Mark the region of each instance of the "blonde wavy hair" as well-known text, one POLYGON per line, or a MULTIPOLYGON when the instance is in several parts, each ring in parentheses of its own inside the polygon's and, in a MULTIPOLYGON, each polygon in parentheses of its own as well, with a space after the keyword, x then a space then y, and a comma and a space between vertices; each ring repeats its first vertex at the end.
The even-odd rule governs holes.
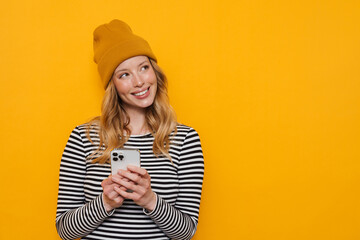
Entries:
MULTIPOLYGON (((86 133, 87 137, 92 144, 98 144, 98 147, 95 152, 88 157, 92 159, 92 163, 104 163, 109 162, 111 149, 123 147, 131 134, 129 127, 130 119, 122 105, 121 101, 114 84, 111 79, 108 86, 106 89, 103 99, 101 110, 101 116, 96 117, 87 124, 87 129, 86 133), (95 130, 99 134, 100 142, 94 143, 91 138, 90 134, 91 130, 95 130)), ((153 104, 146 109, 146 119, 147 127, 151 132, 154 137, 153 150, 154 154, 158 157, 161 155, 165 156, 171 160, 169 153, 171 133, 174 131, 176 134, 176 128, 177 122, 175 113, 169 102, 167 91, 167 78, 155 61, 149 58, 150 63, 155 73, 157 80, 157 92, 153 104)))

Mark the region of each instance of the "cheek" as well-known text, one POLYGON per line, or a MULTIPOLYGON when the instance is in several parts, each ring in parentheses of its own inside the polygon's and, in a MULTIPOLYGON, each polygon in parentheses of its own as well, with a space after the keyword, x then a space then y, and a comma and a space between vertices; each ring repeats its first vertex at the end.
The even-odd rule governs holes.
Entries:
POLYGON ((128 92, 130 88, 129 88, 128 84, 121 82, 116 82, 115 85, 116 91, 117 89, 118 94, 124 94, 128 92))
POLYGON ((156 79, 155 80, 151 82, 151 90, 156 96, 158 85, 156 79))
POLYGON ((147 76, 147 82, 151 83, 152 84, 156 84, 157 81, 156 76, 154 71, 151 71, 147 76))

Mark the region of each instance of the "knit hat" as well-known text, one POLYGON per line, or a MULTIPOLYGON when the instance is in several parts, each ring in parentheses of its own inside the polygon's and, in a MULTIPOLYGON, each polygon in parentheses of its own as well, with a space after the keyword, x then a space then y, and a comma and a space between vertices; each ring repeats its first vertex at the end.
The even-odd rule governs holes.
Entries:
POLYGON ((104 88, 106 89, 111 78, 117 66, 124 61, 129 58, 142 55, 147 56, 156 61, 157 60, 150 47, 147 41, 136 35, 134 35, 131 29, 125 22, 115 19, 109 23, 98 26, 93 33, 94 37, 93 48, 94 46, 94 60, 98 65, 98 69, 104 88))

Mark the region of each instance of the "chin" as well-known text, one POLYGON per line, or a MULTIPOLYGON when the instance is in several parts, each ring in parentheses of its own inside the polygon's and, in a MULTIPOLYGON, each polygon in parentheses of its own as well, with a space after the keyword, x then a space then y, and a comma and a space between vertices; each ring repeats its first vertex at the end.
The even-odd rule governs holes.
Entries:
POLYGON ((143 108, 147 108, 152 106, 154 102, 153 100, 151 103, 147 104, 143 104, 142 107, 143 108))

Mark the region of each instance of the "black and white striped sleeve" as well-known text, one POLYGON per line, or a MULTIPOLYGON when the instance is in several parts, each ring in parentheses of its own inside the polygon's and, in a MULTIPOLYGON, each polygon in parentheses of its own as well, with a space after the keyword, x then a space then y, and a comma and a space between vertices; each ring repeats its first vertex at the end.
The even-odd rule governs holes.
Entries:
POLYGON ((72 132, 67 143, 61 159, 59 179, 59 186, 57 207, 56 220, 56 226, 59 236, 63 239, 75 239, 86 235, 94 230, 108 215, 104 207, 101 194, 91 201, 85 203, 84 186, 84 181, 86 174, 86 167, 84 145, 78 128, 75 128, 72 132))
POLYGON ((151 213, 147 213, 162 230, 169 237, 173 239, 191 239, 195 232, 197 227, 200 203, 204 170, 204 163, 202 150, 200 140, 197 132, 191 128, 187 134, 181 149, 178 171, 179 191, 175 206, 170 204, 158 196, 155 209, 151 213))

